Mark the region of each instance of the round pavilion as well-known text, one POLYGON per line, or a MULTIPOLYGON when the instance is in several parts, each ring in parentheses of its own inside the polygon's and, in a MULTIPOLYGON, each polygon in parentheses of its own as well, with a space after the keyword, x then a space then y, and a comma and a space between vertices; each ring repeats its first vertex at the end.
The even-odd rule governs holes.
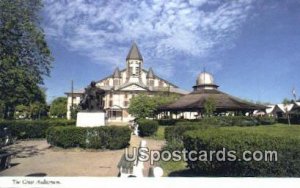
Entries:
POLYGON ((214 102, 215 109, 214 114, 221 114, 232 113, 237 115, 240 114, 245 114, 247 113, 252 114, 254 110, 265 110, 266 106, 255 104, 238 98, 230 95, 219 90, 218 89, 219 86, 215 84, 213 76, 207 72, 202 72, 198 77, 196 81, 196 85, 194 87, 194 91, 180 98, 173 103, 160 107, 159 110, 161 112, 166 112, 178 114, 178 113, 191 112, 195 112, 201 116, 204 112, 204 106, 206 102, 210 100, 214 102))

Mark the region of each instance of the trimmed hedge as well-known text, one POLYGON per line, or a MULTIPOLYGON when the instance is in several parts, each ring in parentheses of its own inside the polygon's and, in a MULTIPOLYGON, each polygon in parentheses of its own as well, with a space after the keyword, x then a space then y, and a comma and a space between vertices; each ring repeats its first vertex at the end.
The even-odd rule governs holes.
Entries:
POLYGON ((73 120, 67 120, 59 119, 51 120, 53 119, 49 120, 6 120, 0 121, 0 128, 2 128, 6 127, 10 130, 13 137, 17 137, 17 139, 40 138, 45 138, 46 136, 46 131, 49 127, 56 126, 75 126, 75 121, 73 120))
POLYGON ((142 136, 149 136, 153 135, 157 132, 158 128, 158 122, 154 120, 143 119, 139 119, 137 122, 139 126, 138 125, 139 135, 142 136))
POLYGON ((255 127, 249 128, 232 127, 224 128, 212 128, 203 130, 189 131, 184 134, 183 142, 187 151, 219 151, 225 148, 225 151, 237 151, 235 155, 238 159, 242 159, 243 151, 277 151, 278 157, 278 161, 264 161, 266 160, 258 161, 253 160, 249 161, 240 160, 230 161, 229 160, 221 161, 216 160, 216 154, 211 160, 203 161, 199 160, 193 161, 188 161, 188 167, 197 174, 203 176, 232 176, 237 177, 245 176, 249 177, 256 176, 279 177, 300 176, 300 139, 298 135, 293 133, 287 134, 281 134, 282 132, 286 132, 289 127, 255 127))
MULTIPOLYGON (((290 117, 290 123, 293 124, 300 124, 300 118, 296 116, 297 117, 290 117)), ((286 118, 280 117, 282 118, 278 118, 278 123, 287 124, 288 124, 288 119, 286 118)))
POLYGON ((177 141, 181 142, 182 141, 184 132, 191 130, 195 130, 199 128, 200 128, 200 126, 194 125, 181 125, 183 126, 170 127, 166 127, 165 130, 165 138, 168 142, 177 141))
POLYGON ((124 148, 129 144, 131 134, 131 130, 127 127, 115 126, 93 127, 94 128, 86 127, 74 127, 68 126, 70 127, 52 127, 47 130, 47 142, 52 145, 65 148, 78 147, 84 148, 103 149, 119 149, 124 148))
POLYGON ((260 125, 269 125, 277 123, 273 117, 258 117, 236 116, 217 116, 215 117, 208 117, 201 119, 187 121, 186 119, 185 121, 179 120, 176 124, 176 126, 171 126, 166 128, 165 131, 165 138, 166 140, 172 142, 170 141, 176 140, 180 142, 182 142, 183 135, 185 131, 211 127, 226 127, 239 126, 243 127, 246 126, 248 127, 260 125))
POLYGON ((230 126, 246 126, 267 125, 271 125, 276 123, 276 119, 273 117, 268 117, 266 116, 260 117, 240 116, 216 116, 212 117, 205 117, 201 119, 188 120, 182 119, 177 120, 171 119, 163 119, 158 121, 159 125, 169 125, 167 126, 175 125, 198 124, 205 125, 209 124, 209 125, 230 126))

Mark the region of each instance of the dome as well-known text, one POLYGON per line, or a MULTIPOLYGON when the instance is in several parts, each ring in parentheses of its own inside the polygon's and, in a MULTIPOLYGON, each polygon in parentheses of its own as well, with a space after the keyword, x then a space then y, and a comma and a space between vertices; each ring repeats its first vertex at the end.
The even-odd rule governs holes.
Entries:
POLYGON ((196 84, 199 85, 214 85, 214 80, 213 76, 209 73, 205 72, 201 72, 203 73, 200 73, 197 79, 196 84))
POLYGON ((203 73, 200 73, 196 81, 196 85, 192 87, 195 89, 193 90, 209 89, 217 89, 219 86, 214 83, 214 79, 212 75, 212 74, 205 72, 201 72, 203 73))

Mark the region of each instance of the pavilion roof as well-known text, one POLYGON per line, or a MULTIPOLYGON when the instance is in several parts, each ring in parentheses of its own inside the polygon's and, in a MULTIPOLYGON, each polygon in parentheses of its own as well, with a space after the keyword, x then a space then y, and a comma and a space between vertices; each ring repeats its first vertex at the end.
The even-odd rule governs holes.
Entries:
POLYGON ((191 93, 180 98, 180 99, 173 103, 160 107, 161 111, 165 110, 172 111, 192 111, 204 109, 204 105, 207 100, 211 98, 215 103, 216 110, 226 110, 230 111, 243 110, 265 110, 267 107, 263 105, 260 105, 249 102, 230 95, 220 91, 217 89, 201 89, 191 92, 191 93))

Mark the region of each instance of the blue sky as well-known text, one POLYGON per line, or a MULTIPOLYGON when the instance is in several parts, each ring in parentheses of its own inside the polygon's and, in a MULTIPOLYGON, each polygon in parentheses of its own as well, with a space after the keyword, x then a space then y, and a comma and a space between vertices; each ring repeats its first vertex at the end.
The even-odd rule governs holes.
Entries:
POLYGON ((86 87, 92 80, 98 80, 111 74, 116 67, 124 68, 126 56, 133 40, 137 43, 144 58, 144 65, 147 70, 151 66, 155 73, 184 89, 191 91, 197 76, 204 68, 213 74, 220 90, 241 98, 256 101, 279 103, 286 97, 291 99, 293 87, 300 97, 300 1, 294 0, 280 0, 276 1, 264 0, 226 1, 204 0, 173 0, 164 2, 159 0, 123 1, 118 0, 104 1, 72 0, 46 0, 44 5, 42 26, 45 31, 48 43, 55 59, 50 77, 45 78, 48 101, 60 96, 64 96, 64 92, 70 91, 71 80, 74 80, 75 89, 86 87))

